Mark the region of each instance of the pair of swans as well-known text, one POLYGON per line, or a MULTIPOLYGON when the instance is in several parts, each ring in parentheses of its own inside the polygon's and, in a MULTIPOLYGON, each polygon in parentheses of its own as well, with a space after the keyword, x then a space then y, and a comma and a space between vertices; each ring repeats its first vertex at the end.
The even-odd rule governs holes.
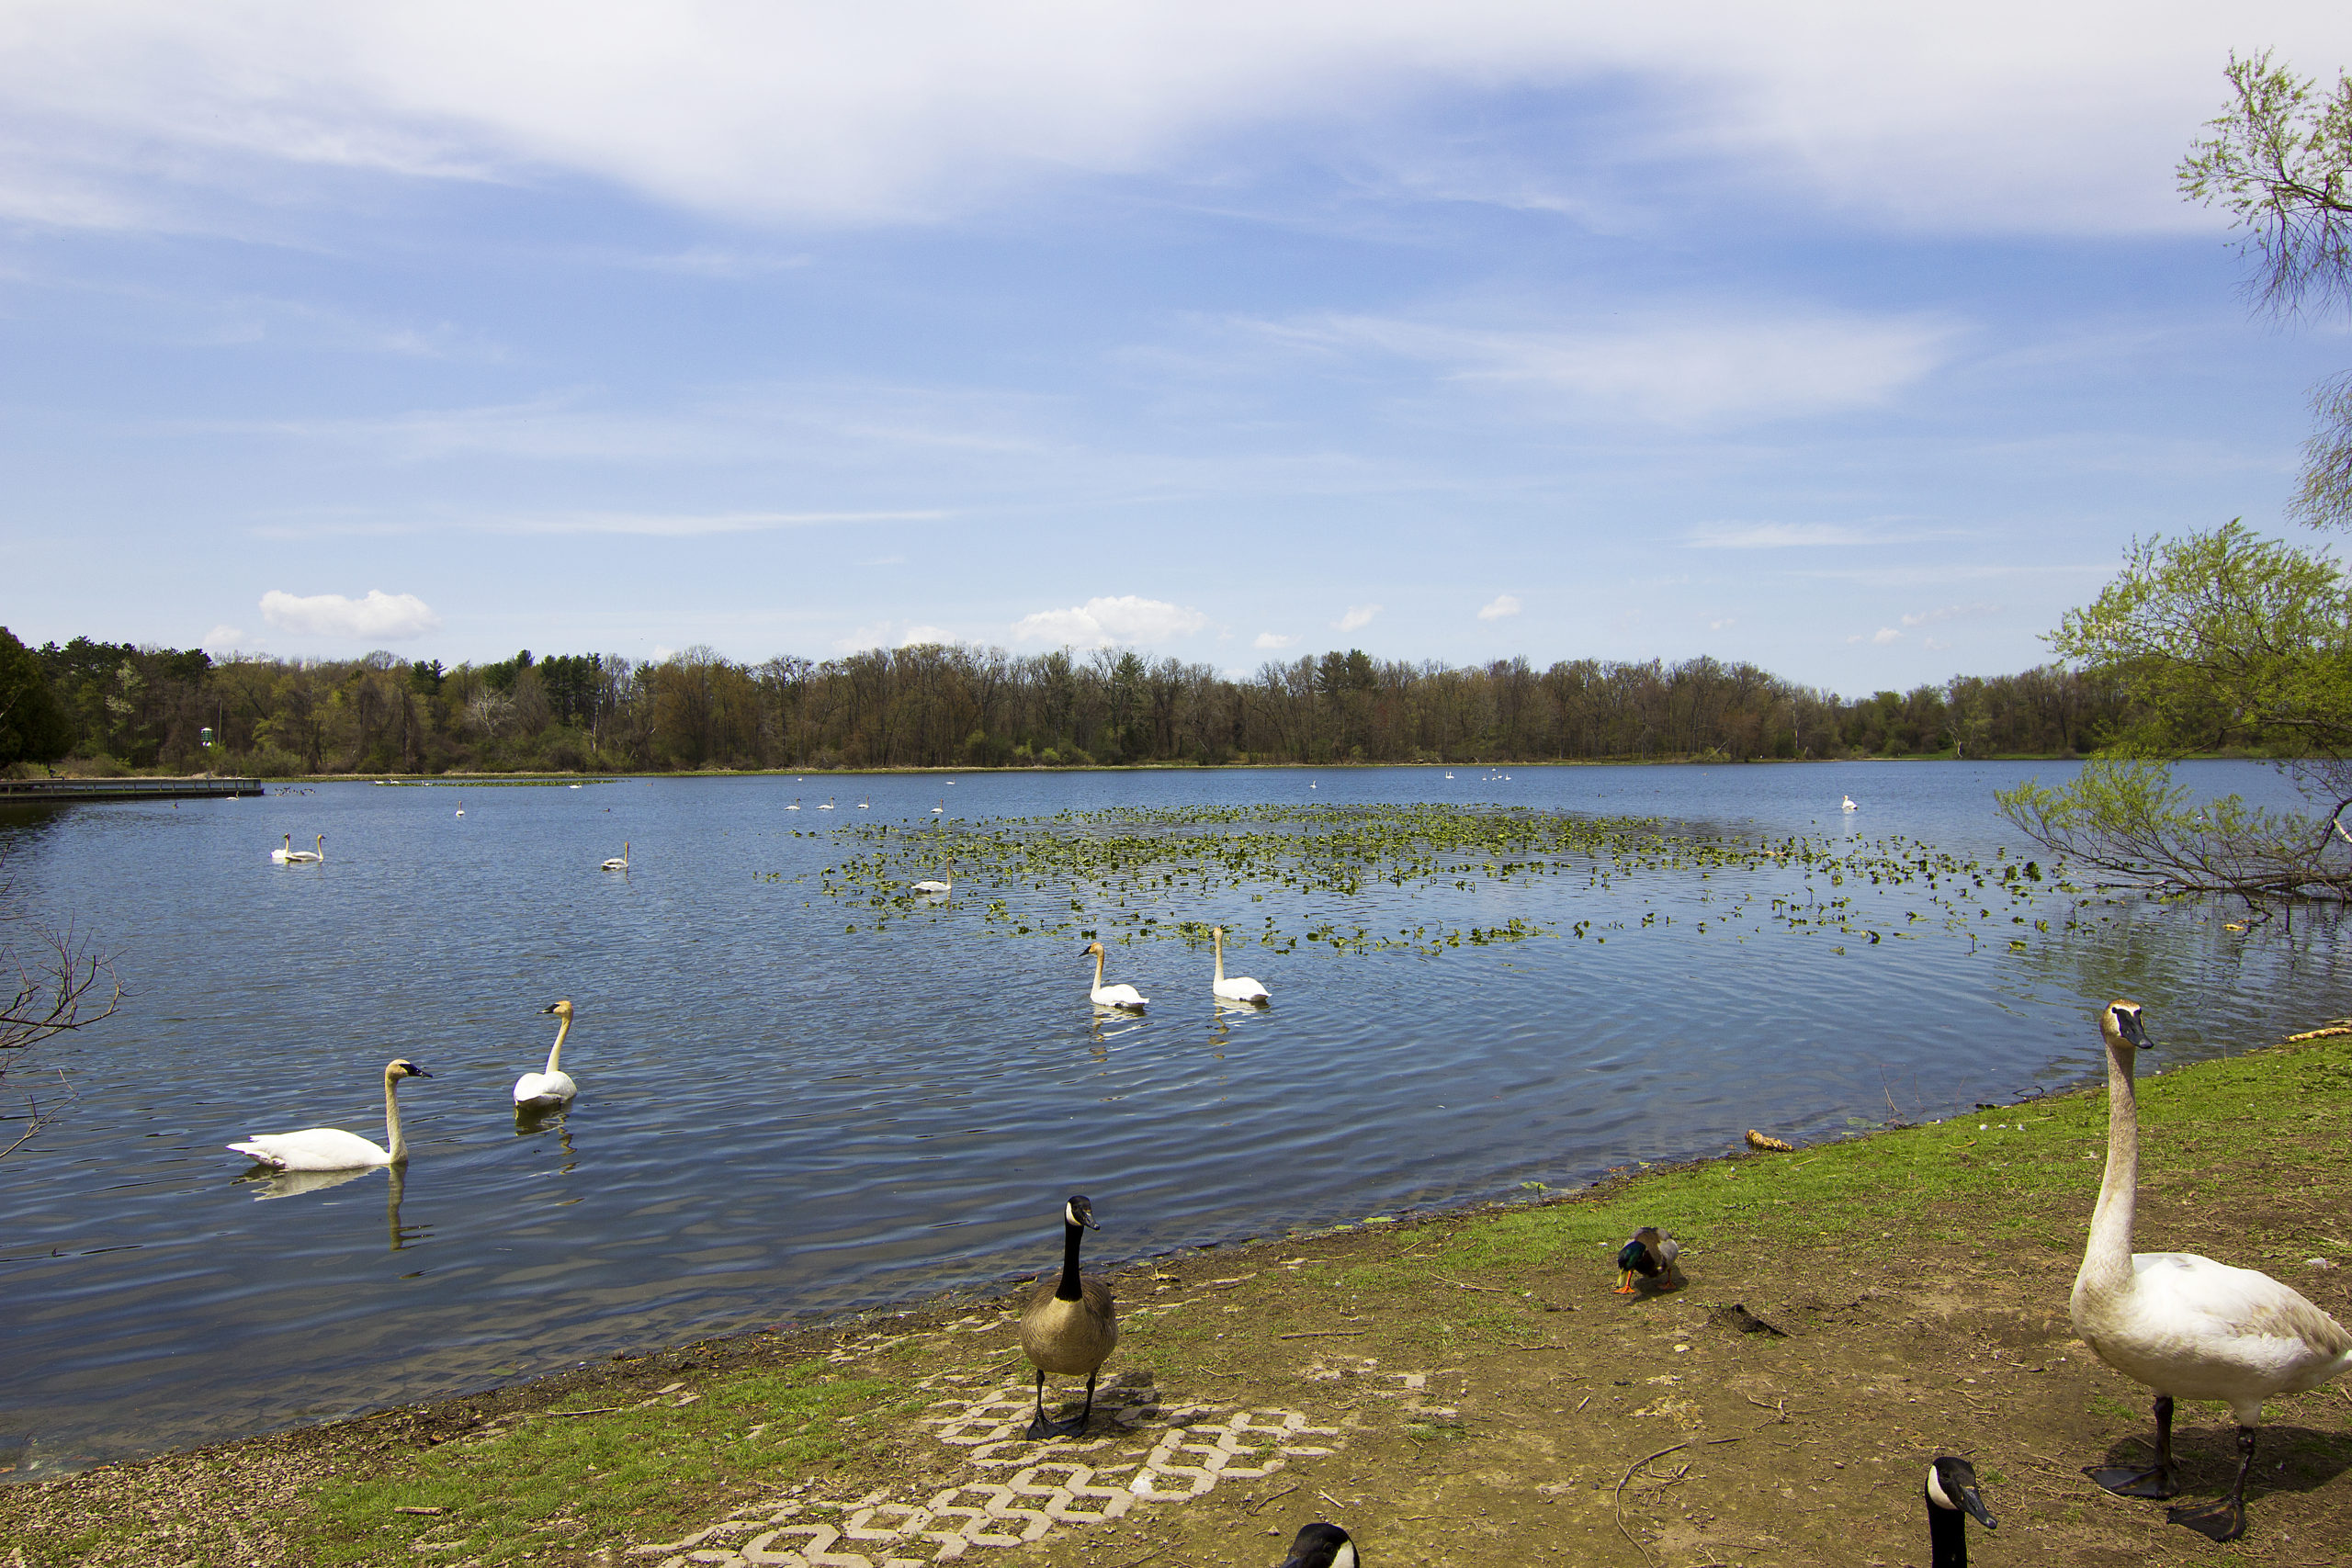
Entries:
POLYGON ((323 860, 323 833, 317 835, 314 851, 302 851, 292 848, 290 834, 285 835, 285 845, 271 852, 270 857, 274 863, 290 864, 322 863, 323 860))
MULTIPOLYGON (((407 1077, 429 1077, 433 1075, 405 1058, 394 1058, 383 1070, 387 1147, 339 1128, 312 1128, 292 1133, 254 1135, 226 1147, 280 1172, 335 1172, 404 1166, 410 1156, 398 1111, 397 1085, 407 1077)), ((513 1090, 517 1113, 567 1106, 578 1093, 575 1082, 560 1068, 560 1055, 574 1015, 572 1002, 563 998, 541 1010, 559 1017, 559 1031, 543 1072, 522 1074, 513 1090)))
MULTIPOLYGON (((1223 927, 1211 927, 1215 955, 1213 993, 1219 1000, 1231 1003, 1262 1006, 1270 1004, 1270 993, 1261 983, 1249 976, 1226 976, 1222 954, 1223 927)), ((1100 941, 1090 943, 1081 953, 1095 957, 1095 975, 1089 997, 1095 1006, 1140 1012, 1148 1005, 1148 999, 1127 984, 1105 985, 1103 979, 1105 951, 1100 941)))
POLYGON ((2265 1274, 2185 1253, 2133 1254, 2138 1134, 2133 1074, 2137 1051, 2151 1048, 2139 1003, 2118 999, 2102 1010, 2099 1028, 2107 1049, 2110 1106, 2108 1156, 2082 1262, 2069 1299, 2074 1330, 2106 1363, 2154 1391, 2155 1462, 2144 1470, 2092 1467, 2086 1473, 2108 1491, 2133 1497, 2169 1498, 2179 1491, 2172 1450, 2172 1422, 2177 1397, 2228 1403, 2237 1419, 2238 1470, 2228 1496, 2206 1505, 2168 1509, 2168 1517, 2219 1542, 2238 1539, 2245 1528, 2245 1492, 2266 1398, 2306 1392, 2352 1369, 2352 1333, 2294 1290, 2265 1274))

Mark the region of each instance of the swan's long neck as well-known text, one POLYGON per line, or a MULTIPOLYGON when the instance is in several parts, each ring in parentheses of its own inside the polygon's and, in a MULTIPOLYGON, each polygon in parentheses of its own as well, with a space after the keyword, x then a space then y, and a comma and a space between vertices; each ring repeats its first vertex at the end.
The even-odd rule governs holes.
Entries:
POLYGON ((388 1073, 385 1078, 385 1110, 390 1159, 394 1164, 404 1163, 408 1156, 396 1101, 396 1077, 388 1073))
POLYGON ((571 1020, 566 1017, 560 1019, 559 1032, 551 1046, 545 1069, 545 1075, 552 1077, 559 1070, 560 1054, 571 1020))
POLYGON ((1222 936, 1220 931, 1212 931, 1215 954, 1215 982, 1221 984, 1225 979, 1222 959, 1222 936))
POLYGON ((1066 1221, 1065 1233, 1065 1256, 1062 1272, 1056 1294, 1057 1300, 1074 1302, 1080 1300, 1082 1295, 1080 1264, 1082 1227, 1066 1221))
POLYGON ((2108 1154, 2103 1179, 2077 1280, 2077 1288, 2088 1287, 2109 1294, 2128 1291, 2133 1277, 2132 1250, 2136 1202, 2137 1122, 2132 1066, 2135 1052, 2129 1044, 2108 1046, 2110 1108, 2108 1154))
POLYGON ((1096 961, 1096 969, 1093 985, 1096 989, 1102 988, 1103 982, 1104 954, 1099 951, 1095 953, 1096 961))

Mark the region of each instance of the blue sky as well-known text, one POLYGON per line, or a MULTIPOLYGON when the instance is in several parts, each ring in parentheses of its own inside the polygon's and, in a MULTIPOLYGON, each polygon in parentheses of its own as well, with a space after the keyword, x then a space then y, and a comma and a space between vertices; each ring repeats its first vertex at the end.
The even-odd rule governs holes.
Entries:
POLYGON ((2275 530, 2319 378, 2352 362, 2345 324, 2251 319, 2220 219, 2174 195, 2172 166, 2222 100, 2227 52, 2269 47, 2309 75, 2352 64, 2352 10, 2338 5, 1680 6, 1657 17, 1554 4, 720 5, 96 6, 17 0, 0 24, 0 619, 29 642, 75 635, 275 653, 493 659, 519 648, 651 657, 697 642, 749 660, 937 637, 1036 649, 1124 643, 1235 671, 1335 646, 1415 659, 1724 657, 1849 693, 2038 663, 2041 634, 2106 580, 2132 536, 2246 519, 2275 530))

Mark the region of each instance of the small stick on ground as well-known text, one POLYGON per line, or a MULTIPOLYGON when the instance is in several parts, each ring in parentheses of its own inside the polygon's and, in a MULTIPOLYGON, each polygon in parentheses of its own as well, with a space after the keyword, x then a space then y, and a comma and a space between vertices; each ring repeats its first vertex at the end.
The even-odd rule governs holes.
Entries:
POLYGON ((1510 1294, 1513 1293, 1506 1288, 1493 1287, 1462 1281, 1442 1276, 1436 1276, 1442 1282, 1465 1290, 1493 1293, 1510 1294))
POLYGON ((1261 1509, 1272 1502, 1288 1495, 1299 1490, 1302 1483, 1295 1483, 1282 1492, 1274 1494, 1249 1506, 1244 1512, 1248 1515, 1253 1517, 1261 1509))
POLYGON ((1622 1512, 1622 1492, 1635 1472, 1656 1459, 1688 1447, 1690 1442, 1685 1441, 1649 1454, 1630 1466, 1612 1492, 1612 1506, 1617 1529, 1630 1544, 1634 1544, 1645 1565, 1653 1562, 1646 1549, 1624 1527, 1622 1512))
POLYGON ((1308 1331, 1279 1334, 1275 1337, 1281 1340, 1290 1340, 1312 1337, 1361 1337, 1373 1331, 1365 1330, 1349 1331, 1308 1331))

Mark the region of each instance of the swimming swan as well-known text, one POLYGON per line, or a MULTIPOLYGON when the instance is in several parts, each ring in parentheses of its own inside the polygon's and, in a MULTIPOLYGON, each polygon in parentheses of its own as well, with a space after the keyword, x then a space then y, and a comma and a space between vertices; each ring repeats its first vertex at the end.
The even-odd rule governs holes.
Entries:
POLYGON ((944 863, 944 879, 925 879, 917 881, 910 885, 910 892, 924 895, 944 895, 952 892, 952 863, 944 863))
POLYGON ((323 860, 323 833, 317 836, 317 848, 313 851, 300 851, 291 847, 290 834, 287 834, 284 847, 271 851, 271 859, 275 863, 288 864, 321 863, 323 860))
POLYGON ((1116 1345, 1118 1335, 1113 1294, 1101 1280, 1080 1275, 1080 1248, 1084 1229, 1095 1228, 1088 1198, 1074 1194, 1066 1203, 1064 1262, 1057 1279, 1039 1280, 1019 1321, 1021 1347, 1036 1370, 1036 1412, 1025 1434, 1029 1440, 1082 1434, 1090 1417, 1099 1369, 1116 1345), (1066 1423, 1048 1422, 1042 1400, 1047 1372, 1073 1376, 1082 1373, 1088 1378, 1087 1400, 1079 1416, 1066 1423))
POLYGON ((627 872, 629 868, 628 857, 630 847, 629 841, 625 841, 623 857, 609 858, 601 863, 600 869, 606 871, 616 871, 627 872))
POLYGON ((2352 1368, 2352 1334, 2297 1292, 2264 1274, 2184 1253, 2132 1253, 2136 1199, 2137 1127, 2133 1071, 2137 1049, 2154 1049, 2143 1031, 2141 1005, 2119 999, 2101 1011, 2100 1027, 2108 1055, 2110 1105, 2108 1157, 2082 1263, 2069 1301, 2072 1326, 2106 1363, 2155 1391, 2156 1461, 2146 1471, 2093 1467, 2086 1471, 2102 1487, 2123 1495, 2165 1499, 2178 1491, 2170 1442, 2176 1397, 2229 1403, 2238 1422, 2239 1468, 2228 1496, 2205 1506, 2168 1509, 2168 1517, 2219 1542, 2236 1539, 2245 1529, 2244 1493, 2266 1397, 2312 1389, 2352 1368))
POLYGON ((1858 805, 1852 799, 1849 795, 1841 795, 1841 811, 1850 812, 1859 810, 1858 805))
POLYGON ((1213 993, 1220 999, 1231 1002, 1267 1005, 1270 1001, 1270 994, 1266 987, 1253 977, 1238 976, 1228 979, 1225 975, 1222 955, 1223 927, 1216 926, 1210 929, 1215 947, 1215 976, 1213 982, 1213 993))
POLYGON ((393 1059, 383 1071, 388 1150, 351 1133, 333 1128, 315 1128, 282 1134, 260 1134, 225 1146, 279 1170, 322 1171, 404 1164, 409 1156, 397 1109, 395 1088, 402 1077, 433 1076, 406 1059, 393 1059))
POLYGON ((1140 1011, 1148 1005, 1148 1000, 1129 985, 1106 986, 1102 982, 1105 950, 1098 941, 1082 950, 1082 954, 1091 954, 1097 959, 1094 981, 1090 992, 1090 998, 1096 1006, 1140 1011))
POLYGON ((572 1002, 563 998, 542 1010, 543 1013, 559 1017, 559 1032, 551 1046, 543 1073, 524 1073, 514 1085, 513 1097, 517 1111, 550 1109, 570 1104, 578 1090, 573 1079, 560 1069, 560 1055, 574 1014, 572 1002))

